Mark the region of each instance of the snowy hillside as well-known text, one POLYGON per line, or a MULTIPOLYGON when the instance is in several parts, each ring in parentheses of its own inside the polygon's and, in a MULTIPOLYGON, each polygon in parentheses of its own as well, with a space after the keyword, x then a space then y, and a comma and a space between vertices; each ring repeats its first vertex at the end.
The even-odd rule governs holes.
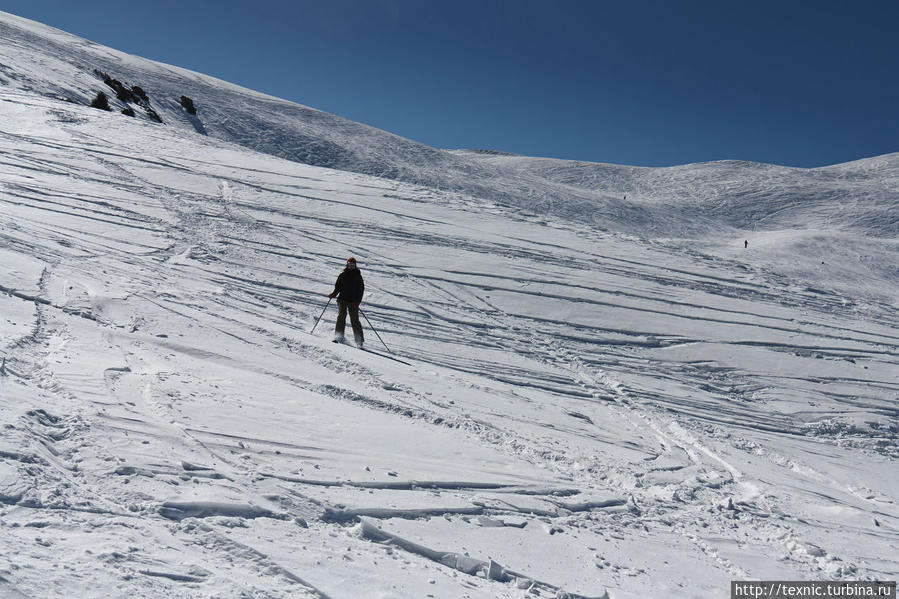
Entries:
POLYGON ((126 56, 15 17, 0 15, 0 573, 0 597, 647 597, 723 597, 733 579, 895 579, 899 573, 899 333, 896 212, 898 154, 813 171, 728 162, 660 169, 592 165, 467 151, 444 152, 191 73, 126 56), (365 281, 366 351, 330 342, 336 310, 326 297, 349 255, 357 256, 365 281), (93 69, 146 91, 162 123, 85 106, 104 85, 93 69), (183 94, 196 101, 196 122, 176 101, 183 94))
POLYGON ((389 178, 468 196, 539 214, 592 223, 594 227, 644 236, 693 237, 714 232, 731 241, 749 232, 791 228, 848 227, 881 237, 895 236, 899 207, 899 154, 826 169, 792 169, 752 163, 723 162, 662 169, 651 169, 506 156, 465 151, 449 152, 432 148, 330 114, 267 96, 200 74, 119 52, 28 20, 0 12, 0 85, 87 105, 99 90, 110 96, 114 112, 130 106, 138 119, 147 119, 147 108, 159 116, 166 126, 199 133, 298 162, 389 178), (117 100, 105 76, 127 87, 136 86, 148 93, 147 107, 117 100), (181 96, 189 97, 198 111, 190 116, 180 102, 181 96))

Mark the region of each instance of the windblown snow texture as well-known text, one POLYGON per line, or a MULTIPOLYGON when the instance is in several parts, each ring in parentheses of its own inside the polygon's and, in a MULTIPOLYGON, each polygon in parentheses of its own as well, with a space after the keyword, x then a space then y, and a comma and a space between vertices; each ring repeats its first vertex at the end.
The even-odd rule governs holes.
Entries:
POLYGON ((899 154, 811 171, 733 162, 644 169, 432 148, 190 72, 126 55, 16 17, 0 13, 0 595, 14 597, 643 597, 708 597, 726 594, 731 579, 895 579, 899 573, 899 356, 897 233, 899 154), (393 353, 368 336, 367 351, 331 343, 334 308, 309 335, 346 256, 355 255, 366 274, 365 312, 393 353), (140 103, 120 100, 96 71, 145 93, 161 124, 140 103), (87 106, 99 90, 112 98, 109 113, 87 106), (180 97, 190 97, 198 113, 187 113, 180 97))

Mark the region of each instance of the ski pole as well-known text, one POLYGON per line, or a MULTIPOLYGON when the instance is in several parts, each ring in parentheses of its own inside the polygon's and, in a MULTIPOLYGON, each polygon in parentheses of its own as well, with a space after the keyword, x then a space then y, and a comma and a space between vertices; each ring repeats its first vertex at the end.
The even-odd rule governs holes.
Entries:
POLYGON ((375 333, 378 338, 388 351, 389 353, 393 353, 386 344, 381 337, 378 332, 375 328, 371 323, 367 316, 360 308, 359 311, 363 316, 366 320, 371 328, 375 333))
POLYGON ((329 300, 322 312, 318 318, 313 328, 310 332, 310 334, 313 333, 318 324, 322 317, 325 311, 330 304, 332 298, 329 297, 329 300))

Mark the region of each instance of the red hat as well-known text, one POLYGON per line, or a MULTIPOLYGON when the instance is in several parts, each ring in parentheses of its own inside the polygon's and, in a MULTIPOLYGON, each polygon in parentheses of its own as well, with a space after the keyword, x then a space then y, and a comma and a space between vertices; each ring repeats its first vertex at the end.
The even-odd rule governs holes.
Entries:
POLYGON ((351 257, 347 259, 347 263, 356 263, 356 259, 353 257, 351 257))

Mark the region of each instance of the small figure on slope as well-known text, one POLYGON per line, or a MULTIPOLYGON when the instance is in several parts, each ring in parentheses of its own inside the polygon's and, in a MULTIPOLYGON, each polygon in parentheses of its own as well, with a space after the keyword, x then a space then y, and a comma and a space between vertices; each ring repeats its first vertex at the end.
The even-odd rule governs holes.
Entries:
POLYGON ((356 345, 361 348, 364 342, 364 338, 362 326, 359 320, 359 308, 364 292, 364 283, 361 273, 357 267, 355 258, 351 257, 347 259, 345 270, 341 272, 336 281, 334 291, 327 296, 331 298, 337 298, 338 304, 338 315, 335 328, 335 342, 344 342, 344 335, 347 312, 349 313, 356 345))

